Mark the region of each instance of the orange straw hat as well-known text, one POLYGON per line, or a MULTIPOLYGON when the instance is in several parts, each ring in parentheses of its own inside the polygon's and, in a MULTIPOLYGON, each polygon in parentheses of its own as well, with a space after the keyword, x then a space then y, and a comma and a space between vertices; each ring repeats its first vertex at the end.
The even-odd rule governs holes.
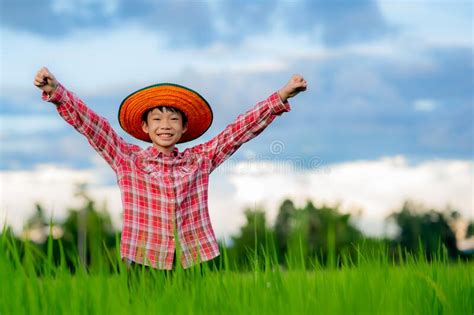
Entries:
POLYGON ((169 83, 162 83, 143 88, 134 92, 125 98, 122 102, 119 109, 118 117, 120 125, 127 133, 140 140, 148 142, 152 142, 149 136, 142 129, 142 122, 141 117, 145 111, 157 106, 168 106, 176 108, 182 111, 185 115, 188 121, 187 130, 182 136, 178 143, 190 141, 197 138, 206 132, 212 124, 213 116, 212 109, 206 100, 198 93, 190 89, 180 85, 169 83))

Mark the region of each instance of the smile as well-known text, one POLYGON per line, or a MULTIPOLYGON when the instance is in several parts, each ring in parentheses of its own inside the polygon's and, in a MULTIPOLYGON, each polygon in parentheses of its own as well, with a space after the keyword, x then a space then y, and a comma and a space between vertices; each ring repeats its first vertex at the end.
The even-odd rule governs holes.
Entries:
POLYGON ((166 139, 172 138, 173 134, 165 133, 157 135, 161 138, 166 139))

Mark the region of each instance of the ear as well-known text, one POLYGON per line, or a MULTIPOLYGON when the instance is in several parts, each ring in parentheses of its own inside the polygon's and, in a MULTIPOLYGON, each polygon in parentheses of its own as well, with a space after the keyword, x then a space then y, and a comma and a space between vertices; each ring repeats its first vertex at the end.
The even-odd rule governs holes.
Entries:
POLYGON ((147 122, 142 121, 142 130, 147 134, 148 134, 148 130, 149 130, 147 122))
POLYGON ((183 133, 184 133, 188 130, 187 125, 183 128, 183 133))

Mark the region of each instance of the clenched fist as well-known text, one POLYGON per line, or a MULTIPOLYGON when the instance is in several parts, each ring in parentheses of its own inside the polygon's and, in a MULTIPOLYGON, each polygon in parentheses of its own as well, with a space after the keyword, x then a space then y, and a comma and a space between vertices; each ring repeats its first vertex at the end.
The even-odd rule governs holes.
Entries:
POLYGON ((280 97, 283 102, 286 102, 287 99, 295 96, 299 93, 306 90, 307 88, 307 83, 302 76, 296 74, 292 76, 292 77, 286 85, 278 91, 278 93, 280 97))
POLYGON ((58 82, 54 76, 46 67, 42 67, 37 73, 34 80, 34 85, 50 95, 52 95, 56 89, 58 85, 58 82))

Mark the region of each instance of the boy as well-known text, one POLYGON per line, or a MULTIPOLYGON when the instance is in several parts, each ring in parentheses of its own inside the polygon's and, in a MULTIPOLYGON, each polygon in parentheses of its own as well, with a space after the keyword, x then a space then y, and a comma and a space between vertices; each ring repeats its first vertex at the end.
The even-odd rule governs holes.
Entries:
POLYGON ((209 174, 230 156, 244 143, 259 135, 278 115, 291 110, 287 99, 307 89, 307 83, 300 75, 294 75, 284 87, 239 117, 215 137, 204 143, 180 152, 175 145, 195 139, 203 134, 212 124, 212 110, 206 100, 196 92, 180 85, 165 83, 146 87, 131 94, 123 100, 119 110, 119 121, 122 128, 128 133, 138 139, 152 143, 147 149, 128 143, 113 130, 107 120, 99 116, 85 105, 81 100, 62 86, 48 69, 43 67, 37 73, 33 83, 43 91, 43 99, 55 104, 60 116, 87 138, 92 147, 102 156, 115 172, 121 193, 123 208, 123 229, 121 237, 121 256, 126 262, 149 266, 153 268, 171 270, 176 256, 177 240, 181 249, 181 264, 184 269, 198 263, 208 261, 220 255, 208 212, 208 184, 209 174))

